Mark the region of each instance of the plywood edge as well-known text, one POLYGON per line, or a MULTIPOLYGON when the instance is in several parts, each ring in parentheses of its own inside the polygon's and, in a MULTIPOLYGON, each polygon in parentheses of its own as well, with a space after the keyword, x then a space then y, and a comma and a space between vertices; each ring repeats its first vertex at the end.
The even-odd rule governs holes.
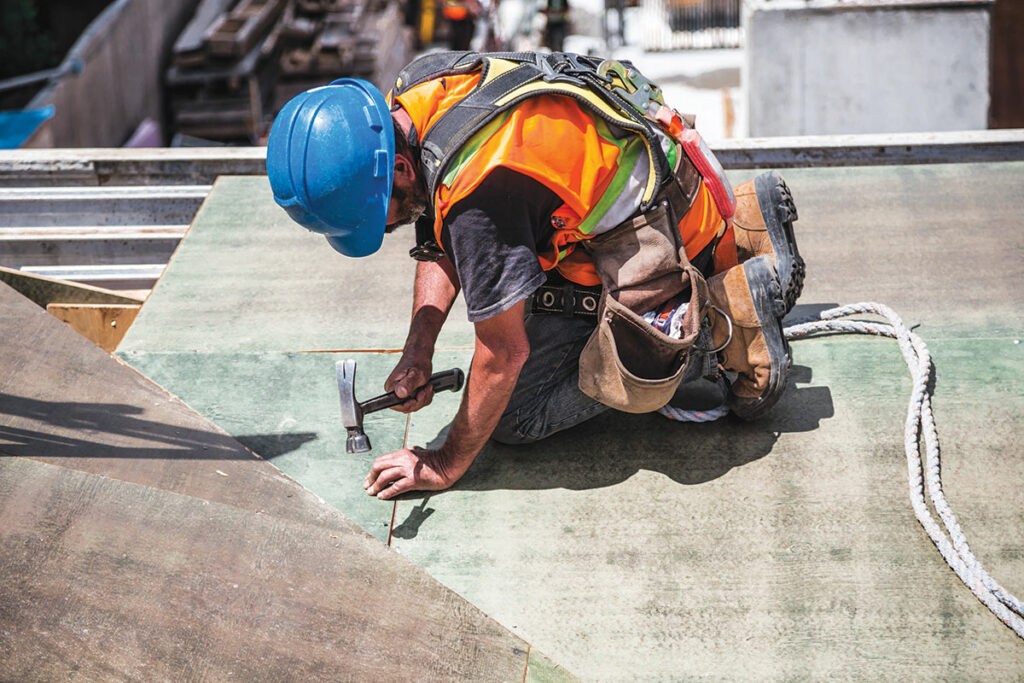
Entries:
POLYGON ((59 303, 55 302, 47 304, 46 309, 48 313, 68 324, 79 333, 109 353, 114 351, 138 314, 142 304, 101 304, 59 303))

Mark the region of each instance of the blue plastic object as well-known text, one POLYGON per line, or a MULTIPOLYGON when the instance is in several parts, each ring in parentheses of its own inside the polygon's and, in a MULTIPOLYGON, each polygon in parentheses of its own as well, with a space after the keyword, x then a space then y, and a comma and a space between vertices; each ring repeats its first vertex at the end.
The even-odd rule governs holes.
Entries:
POLYGON ((43 108, 18 111, 0 111, 0 149, 16 149, 29 139, 43 123, 54 115, 55 107, 51 105, 43 108))
POLYGON ((333 248, 345 255, 359 257, 375 253, 382 243, 390 200, 394 170, 395 140, 390 110, 382 94, 369 81, 353 78, 342 78, 322 87, 311 89, 294 97, 281 109, 272 126, 267 145, 267 171, 275 200, 296 222, 312 231, 324 234, 333 248))

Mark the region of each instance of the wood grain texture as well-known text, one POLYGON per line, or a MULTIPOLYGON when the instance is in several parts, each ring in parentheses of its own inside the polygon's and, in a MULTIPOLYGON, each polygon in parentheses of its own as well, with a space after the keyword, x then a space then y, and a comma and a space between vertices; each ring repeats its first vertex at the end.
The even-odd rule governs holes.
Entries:
POLYGON ((69 325, 77 332, 107 352, 114 351, 140 310, 141 305, 73 304, 60 303, 49 303, 46 308, 47 312, 69 325))
POLYGON ((371 536, 155 384, 89 342, 7 286, 0 284, 0 317, 5 329, 5 347, 0 359, 0 626, 0 680, 165 680, 178 679, 227 680, 523 680, 531 647, 371 536))
POLYGON ((141 299, 101 288, 22 272, 17 270, 0 266, 0 282, 5 283, 38 305, 44 307, 53 302, 64 303, 132 304, 141 304, 141 299))
POLYGON ((20 458, 0 458, 0 541, 5 549, 0 561, 0 678, 7 680, 179 680, 523 680, 530 648, 471 605, 368 536, 298 522, 20 458))

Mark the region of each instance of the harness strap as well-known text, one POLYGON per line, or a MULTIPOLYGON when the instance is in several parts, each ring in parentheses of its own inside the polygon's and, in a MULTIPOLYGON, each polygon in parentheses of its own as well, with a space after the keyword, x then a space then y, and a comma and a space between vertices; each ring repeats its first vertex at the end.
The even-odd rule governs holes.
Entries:
POLYGON ((619 127, 640 135, 645 141, 651 157, 653 182, 640 210, 647 210, 654 202, 655 188, 660 187, 669 171, 669 164, 652 122, 635 109, 633 104, 615 91, 611 77, 598 73, 599 62, 595 59, 570 53, 497 52, 493 53, 444 52, 429 54, 415 60, 401 72, 395 86, 395 93, 399 94, 426 80, 481 69, 480 83, 474 91, 442 115, 421 138, 422 166, 430 197, 435 194, 442 174, 457 151, 487 123, 528 97, 550 94, 571 96, 594 114, 619 127))
POLYGON ((659 198, 667 202, 670 214, 670 225, 677 226, 682 219, 690 209, 696 197, 701 179, 701 175, 694 165, 689 163, 682 163, 675 173, 671 174, 669 179, 662 187, 659 198))
POLYGON ((435 194, 440 175, 452 155, 458 150, 482 127, 504 110, 496 106, 495 102, 524 85, 541 77, 541 72, 526 65, 520 65, 500 75, 485 83, 486 72, 482 77, 480 86, 441 117, 421 140, 421 159, 430 196, 435 194))
POLYGON ((486 69, 486 62, 483 57, 495 57, 517 62, 533 61, 533 54, 524 52, 480 53, 469 51, 440 51, 426 54, 414 60, 399 72, 394 90, 395 95, 399 95, 418 84, 439 76, 469 72, 483 65, 486 69))
POLYGON ((399 72, 394 89, 394 94, 398 95, 438 74, 454 74, 470 70, 478 64, 478 60, 466 60, 467 56, 474 55, 468 51, 446 51, 426 54, 414 60, 408 64, 399 72))

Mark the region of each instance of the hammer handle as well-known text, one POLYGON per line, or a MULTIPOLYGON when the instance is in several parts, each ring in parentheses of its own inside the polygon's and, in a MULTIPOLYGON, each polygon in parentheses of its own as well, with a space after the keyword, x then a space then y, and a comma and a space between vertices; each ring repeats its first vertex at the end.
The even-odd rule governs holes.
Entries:
MULTIPOLYGON (((428 382, 433 387, 435 392, 446 390, 459 391, 464 383, 464 372, 459 368, 453 368, 448 370, 436 373, 431 376, 428 382)), ((368 400, 360 404, 363 415, 400 404, 409 398, 400 398, 392 391, 368 400)))

